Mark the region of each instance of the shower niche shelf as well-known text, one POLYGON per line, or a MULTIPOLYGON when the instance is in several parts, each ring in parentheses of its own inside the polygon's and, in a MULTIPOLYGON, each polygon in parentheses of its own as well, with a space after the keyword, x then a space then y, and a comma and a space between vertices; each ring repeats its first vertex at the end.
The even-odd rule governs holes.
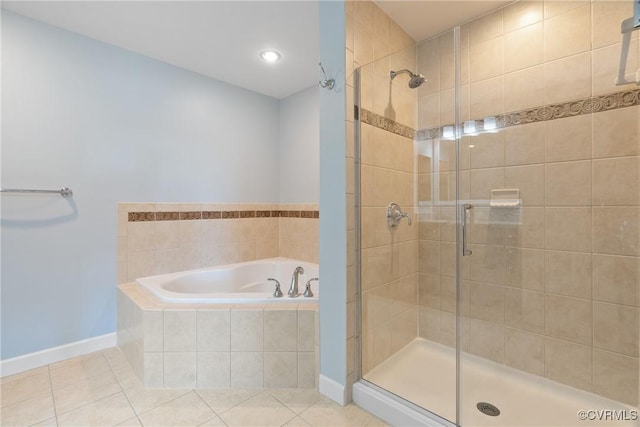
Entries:
POLYGON ((502 208, 509 207, 517 207, 521 206, 520 191, 519 189, 495 189, 491 191, 491 198, 489 202, 489 207, 498 207, 502 208))

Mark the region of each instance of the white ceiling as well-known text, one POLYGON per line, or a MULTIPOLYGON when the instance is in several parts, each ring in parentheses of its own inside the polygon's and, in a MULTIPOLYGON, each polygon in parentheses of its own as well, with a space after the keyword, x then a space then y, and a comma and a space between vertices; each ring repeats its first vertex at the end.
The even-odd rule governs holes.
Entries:
POLYGON ((2 1, 2 7, 25 16, 78 33, 226 82, 277 98, 282 98, 311 86, 319 80, 318 53, 318 1, 128 1, 2 1), (264 62, 259 56, 260 51, 268 48, 277 49, 283 56, 275 65, 264 62))
MULTIPOLYGON (((205 75, 209 77, 277 98, 283 98, 317 83, 321 76, 318 64, 318 0, 272 1, 133 1, 24 1, 2 1, 2 8, 56 26, 205 75), (259 52, 268 48, 277 49, 283 57, 277 64, 267 64, 259 58, 259 52)), ((431 1, 379 0, 375 2, 418 42, 503 5, 510 1, 431 1)))

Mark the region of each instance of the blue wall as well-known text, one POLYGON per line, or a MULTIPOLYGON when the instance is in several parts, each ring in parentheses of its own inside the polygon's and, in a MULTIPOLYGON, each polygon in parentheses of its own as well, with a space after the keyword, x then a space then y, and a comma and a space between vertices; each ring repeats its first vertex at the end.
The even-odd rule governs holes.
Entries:
POLYGON ((346 200, 346 168, 345 157, 346 153, 345 94, 345 14, 343 1, 320 1, 319 13, 320 23, 320 59, 329 76, 336 79, 336 87, 332 90, 320 90, 320 183, 320 236, 319 259, 323 288, 320 300, 320 374, 342 386, 346 385, 346 303, 347 296, 346 285, 346 246, 347 213, 346 200))
POLYGON ((239 88, 5 11, 2 12, 2 188, 58 188, 69 185, 75 193, 71 201, 58 196, 2 195, 2 287, 1 292, 2 360, 115 331, 116 202, 129 201, 278 203, 278 150, 279 100, 239 88))

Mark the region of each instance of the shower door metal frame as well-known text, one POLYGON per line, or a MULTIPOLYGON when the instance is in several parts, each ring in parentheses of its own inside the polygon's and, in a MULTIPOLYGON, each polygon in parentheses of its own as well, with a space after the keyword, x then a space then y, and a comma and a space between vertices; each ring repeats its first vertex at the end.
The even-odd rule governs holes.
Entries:
POLYGON ((459 249, 462 248, 461 218, 460 187, 460 152, 461 132, 459 107, 460 103, 460 66, 461 62, 460 51, 460 26, 453 28, 454 36, 454 68, 455 72, 454 95, 455 129, 456 181, 456 281, 456 393, 455 401, 456 409, 456 420, 452 422, 431 411, 385 389, 363 378, 362 367, 362 311, 362 286, 361 281, 362 275, 361 224, 361 123, 360 117, 361 99, 361 66, 353 71, 354 123, 354 182, 356 190, 354 195, 355 231, 355 256, 357 267, 355 271, 356 289, 354 350, 356 359, 354 368, 355 382, 360 383, 373 390, 444 426, 460 426, 461 390, 460 366, 461 358, 461 343, 462 305, 461 301, 462 289, 462 255, 459 249))
POLYGON ((456 159, 455 166, 456 185, 455 192, 456 196, 455 200, 456 212, 456 256, 456 350, 455 348, 456 366, 456 418, 455 422, 457 426, 461 426, 461 389, 462 385, 461 374, 461 351, 462 341, 461 336, 463 317, 462 313, 463 307, 462 300, 463 278, 463 269, 462 262, 463 256, 467 256, 466 241, 466 224, 462 223, 466 220, 466 204, 461 202, 460 156, 461 133, 460 104, 461 80, 460 69, 461 65, 460 42, 460 25, 453 28, 454 42, 454 113, 455 155, 456 159))

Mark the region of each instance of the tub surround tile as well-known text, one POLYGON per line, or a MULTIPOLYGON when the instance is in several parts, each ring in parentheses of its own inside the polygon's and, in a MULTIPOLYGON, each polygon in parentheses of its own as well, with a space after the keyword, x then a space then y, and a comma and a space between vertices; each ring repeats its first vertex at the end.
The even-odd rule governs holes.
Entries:
POLYGON ((231 337, 231 351, 260 351, 263 349, 264 337, 264 316, 262 310, 233 310, 231 313, 231 321, 230 325, 231 337))
POLYGON ((141 277, 223 264, 247 261, 259 258, 282 256, 317 262, 318 254, 317 242, 318 238, 318 224, 319 212, 317 204, 239 204, 119 203, 118 208, 118 284, 141 277), (234 219, 230 223, 221 219, 234 219))
POLYGON ((264 387, 264 352, 232 352, 230 371, 231 373, 231 388, 260 388, 264 387))
POLYGON ((197 358, 197 352, 164 352, 164 374, 163 381, 164 387, 171 388, 196 388, 197 358))
MULTIPOLYGON (((133 282, 118 287, 119 309, 118 340, 123 349, 123 366, 128 369, 130 364, 138 369, 127 388, 139 386, 139 376, 147 387, 182 388, 253 388, 271 387, 312 388, 317 386, 318 367, 317 351, 318 334, 317 304, 292 302, 284 305, 211 304, 197 305, 159 304, 160 309, 154 305, 154 297, 133 282), (125 316, 125 310, 139 312, 125 316), (147 325, 142 324, 143 319, 151 319, 147 325), (156 337, 144 340, 145 335, 156 337), (158 351, 150 351, 145 344, 151 348, 158 351), (191 347, 194 351, 183 351, 191 347), (186 328, 193 328, 190 333, 186 328)), ((97 364, 96 360, 88 360, 84 363, 97 364)))
POLYGON ((269 351, 286 352, 297 351, 298 343, 297 344, 298 326, 298 314, 295 308, 291 310, 264 310, 264 350, 269 351))
POLYGON ((198 352, 197 357, 197 388, 230 388, 231 362, 231 352, 198 352))
POLYGON ((264 351, 264 387, 269 388, 294 388, 298 387, 298 353, 294 351, 284 352, 280 352, 264 351))
POLYGON ((205 310, 201 309, 197 311, 197 343, 198 351, 217 352, 226 352, 230 351, 230 310, 218 308, 214 310, 205 310))
POLYGON ((196 310, 164 310, 164 351, 172 351, 179 352, 196 351, 196 310))

